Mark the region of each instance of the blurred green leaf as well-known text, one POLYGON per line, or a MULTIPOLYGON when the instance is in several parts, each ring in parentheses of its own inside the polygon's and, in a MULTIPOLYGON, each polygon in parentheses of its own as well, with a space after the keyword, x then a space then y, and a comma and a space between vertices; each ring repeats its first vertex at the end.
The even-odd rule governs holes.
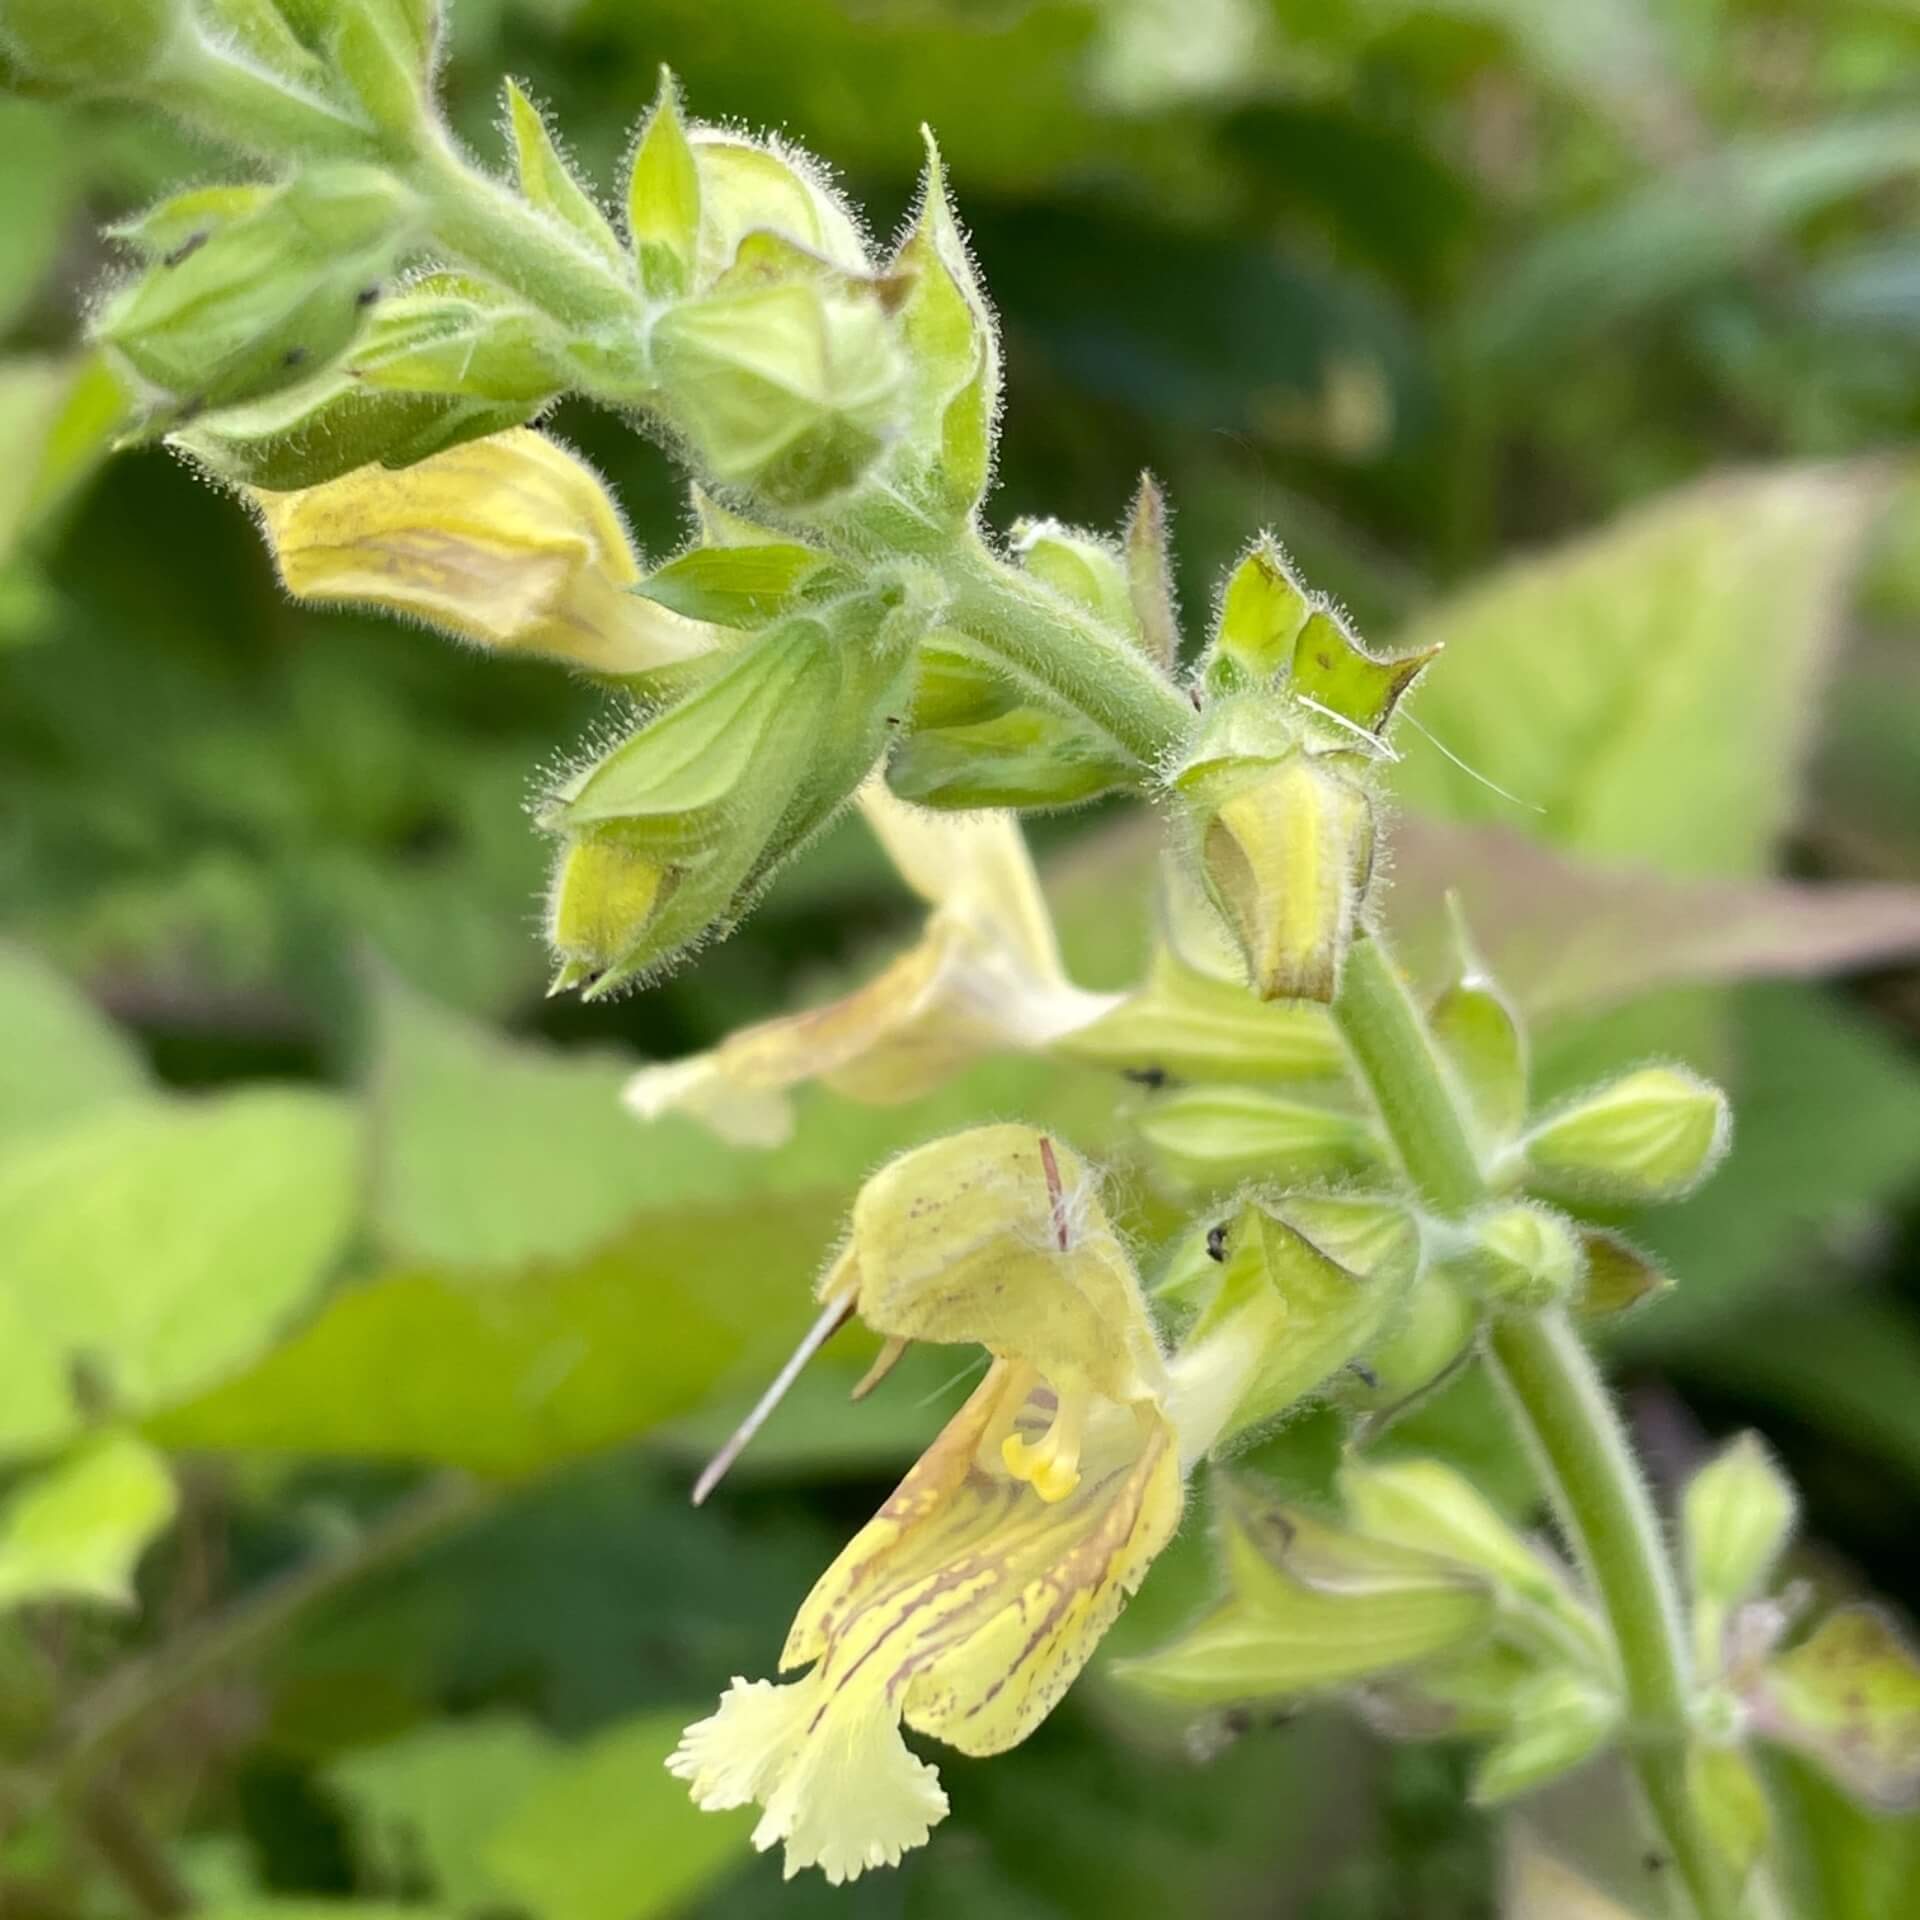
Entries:
MULTIPOLYGON (((1868 1217, 1920 1181, 1920 1068, 1886 1046, 1872 1024, 1809 989, 1749 988, 1736 1002, 1740 1042, 1732 1151, 1714 1177, 1685 1203, 1647 1212, 1632 1228, 1679 1283, 1619 1326, 1619 1341, 1636 1351, 1685 1349, 1690 1361, 1721 1370, 1762 1364, 1770 1353, 1791 1369, 1813 1367, 1813 1353, 1781 1338, 1779 1314, 1798 1313, 1791 1294, 1808 1286, 1824 1233, 1868 1217), (1764 1304, 1765 1324, 1742 1330, 1738 1316, 1764 1304)), ((1814 1300, 1805 1311, 1816 1317, 1838 1310, 1832 1298, 1814 1300)))
POLYGON ((434 1004, 384 975, 373 993, 375 1049, 369 1099, 373 1142, 372 1229, 389 1258, 455 1267, 506 1267, 581 1255, 629 1221, 642 1207, 701 1191, 699 1146, 686 1129, 645 1130, 620 1104, 619 1094, 633 1063, 607 1050, 562 1053, 532 1043, 511 1041, 434 1004))
POLYGON ((583 1260, 518 1268, 477 1286, 468 1271, 430 1267, 393 1271, 337 1294, 314 1322, 247 1372, 156 1422, 154 1432, 173 1446, 439 1461, 504 1475, 524 1473, 631 1438, 696 1404, 748 1356, 771 1360, 842 1215, 841 1196, 813 1194, 760 1199, 754 1206, 690 1204, 638 1216, 620 1236, 583 1260))
POLYGON ((1769 1771, 1797 1876, 1798 1910, 1812 1920, 1888 1920, 1920 1879, 1920 1814, 1893 1818, 1857 1805, 1832 1781, 1806 1761, 1782 1758, 1769 1771))
POLYGON ((54 1445, 105 1413, 143 1413, 183 1398, 251 1362, 328 1275, 351 1227, 356 1195, 357 1127, 347 1104, 324 1094, 260 1088, 194 1103, 141 1102, 75 1121, 0 1165, 0 1243, 9 1248, 0 1283, 0 1456, 54 1445))
POLYGON ((96 1108, 144 1093, 148 1083, 138 1053, 118 1029, 52 966, 22 948, 0 943, 0 1144, 31 1141, 36 1135, 96 1108))
POLYGON ((357 1749, 332 1762, 322 1773, 326 1786, 351 1809, 357 1852, 372 1885, 401 1892, 424 1877, 435 1895, 465 1910, 498 1904, 503 1888, 485 1864, 487 1846, 511 1813, 555 1769, 560 1748, 536 1726, 514 1715, 498 1714, 433 1724, 378 1746, 357 1749))
POLYGON ((128 1433, 112 1432, 83 1441, 63 1459, 11 1489, 0 1502, 0 1611, 29 1600, 86 1598, 122 1607, 133 1604, 132 1572, 142 1552, 171 1521, 177 1501, 172 1479, 161 1456, 128 1433))
POLYGON ((746 1858, 746 1839, 756 1816, 749 1810, 718 1816, 695 1809, 683 1785, 664 1768, 685 1724, 710 1710, 700 1705, 646 1714, 615 1726, 561 1761, 502 1826, 487 1849, 487 1861, 503 1889, 545 1920, 643 1920, 674 1911, 702 1886, 746 1858))
POLYGON ((53 106, 23 99, 0 98, 0 175, 9 185, 7 218, 0 222, 0 336, 6 333, 50 269, 81 182, 73 161, 69 117, 53 106))
POLYGON ((1558 364, 1620 324, 1724 276, 1832 204, 1920 172, 1920 119, 1895 115, 1746 138, 1679 169, 1653 173, 1617 204, 1585 219, 1549 228, 1482 297, 1469 330, 1477 354, 1502 366, 1558 364))
POLYGON ((1863 473, 1806 467, 1714 481, 1659 502, 1576 544, 1508 568, 1414 623, 1400 642, 1450 648, 1425 678, 1414 715, 1470 772, 1410 730, 1395 786, 1409 805, 1455 819, 1520 818, 1488 781, 1541 811, 1527 830, 1597 859, 1644 863, 1670 873, 1743 875, 1762 871, 1795 809, 1800 766, 1845 584, 1880 491, 1863 473))

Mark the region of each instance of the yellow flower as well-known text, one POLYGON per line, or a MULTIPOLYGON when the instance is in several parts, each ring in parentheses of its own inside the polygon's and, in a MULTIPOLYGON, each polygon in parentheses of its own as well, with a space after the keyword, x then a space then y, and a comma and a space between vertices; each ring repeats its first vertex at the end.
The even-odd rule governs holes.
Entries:
POLYGON ((848 1246, 820 1283, 828 1307, 856 1311, 897 1349, 909 1339, 980 1343, 994 1356, 986 1377, 881 1509, 822 1576, 795 1618, 780 1665, 810 1670, 785 1684, 736 1678, 714 1715, 688 1728, 669 1765, 706 1809, 761 1805, 756 1847, 784 1843, 788 1876, 809 1865, 842 1882, 923 1842, 948 1809, 936 1770, 907 1749, 901 1724, 976 1756, 999 1753, 1023 1740, 1057 1703, 1179 1522, 1184 1484, 1166 1371, 1130 1264, 1076 1155, 1022 1126, 996 1126, 954 1136, 908 1154, 870 1181, 856 1204, 848 1246))
POLYGON ((955 815, 910 808, 873 780, 858 797, 866 818, 906 881, 932 908, 920 939, 864 986, 825 1006, 739 1030, 709 1052, 642 1069, 627 1085, 626 1102, 642 1119, 686 1111, 737 1145, 778 1146, 793 1129, 787 1090, 814 1079, 851 1098, 876 1105, 915 1099, 981 1056, 1000 1049, 1044 1047, 1109 1012, 1117 998, 1076 989, 1065 974, 1042 893, 1016 821, 1006 813, 955 815))
POLYGON ((616 505, 597 473, 539 432, 516 429, 454 447, 398 471, 370 464, 319 486, 292 492, 251 491, 282 582, 296 599, 364 604, 405 615, 488 648, 546 655, 601 674, 634 674, 679 665, 725 645, 727 635, 634 594, 642 566, 616 505))

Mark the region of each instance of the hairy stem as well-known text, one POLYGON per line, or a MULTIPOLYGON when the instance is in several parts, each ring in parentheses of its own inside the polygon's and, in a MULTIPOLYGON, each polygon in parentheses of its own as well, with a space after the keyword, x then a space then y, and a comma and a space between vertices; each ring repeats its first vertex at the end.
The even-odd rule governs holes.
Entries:
POLYGON ((56 1763, 52 1789, 58 1797, 84 1800, 101 1769, 168 1709, 226 1672, 261 1657, 320 1605, 373 1574, 406 1560, 446 1533, 478 1515, 495 1497, 491 1486, 463 1475, 448 1473, 400 1502, 346 1547, 321 1556, 246 1595, 225 1612, 184 1631, 139 1662, 121 1668, 78 1703, 69 1720, 70 1736, 56 1763))
POLYGON ((1148 771, 1157 768, 1193 723, 1193 706, 1169 678, 1128 641, 1036 583, 965 536, 942 571, 955 596, 947 616, 950 624, 1020 674, 1054 692, 1148 771))
MULTIPOLYGON (((1630 1717, 1628 1759, 1695 1920, 1736 1920, 1741 1908, 1685 1787, 1685 1736, 1692 1677, 1676 1586, 1660 1524, 1622 1425, 1590 1355, 1561 1309, 1495 1318, 1488 1334, 1487 1358, 1521 1420, 1559 1516, 1607 1618, 1630 1717)), ((1345 966, 1332 1014, 1414 1189, 1435 1216, 1459 1220, 1489 1195, 1453 1090, 1415 1005, 1378 940, 1357 938, 1345 966)))

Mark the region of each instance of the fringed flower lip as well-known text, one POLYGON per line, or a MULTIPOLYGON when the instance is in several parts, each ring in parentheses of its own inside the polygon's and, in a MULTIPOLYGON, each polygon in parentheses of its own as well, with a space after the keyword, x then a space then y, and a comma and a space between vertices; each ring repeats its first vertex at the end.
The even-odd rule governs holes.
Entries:
POLYGON ((881 1365, 912 1339, 982 1344, 994 1358, 984 1379, 870 1522, 856 1535, 803 1602, 782 1654, 782 1669, 808 1669, 784 1684, 736 1678, 713 1715, 689 1727, 669 1765, 704 1808, 761 1805, 755 1846, 784 1845, 788 1875, 810 1865, 843 1882, 922 1843, 948 1809, 936 1770, 907 1749, 902 1725, 973 1755, 997 1754, 1024 1739, 1056 1704, 1177 1527, 1183 1503, 1182 1463, 1165 1366, 1132 1268, 1076 1155, 1027 1127, 979 1128, 907 1154, 869 1182, 856 1204, 849 1243, 820 1282, 827 1330, 854 1311, 889 1342, 881 1365))

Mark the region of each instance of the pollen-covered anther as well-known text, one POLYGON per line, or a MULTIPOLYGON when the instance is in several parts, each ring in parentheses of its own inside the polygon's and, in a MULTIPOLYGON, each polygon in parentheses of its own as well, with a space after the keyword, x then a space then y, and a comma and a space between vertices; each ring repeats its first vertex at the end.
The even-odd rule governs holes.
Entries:
POLYGON ((1002 1462, 1013 1479, 1030 1484, 1043 1501, 1054 1504, 1072 1494, 1081 1479, 1079 1463, 1092 1396, 1083 1390, 1059 1390, 1053 1419, 1037 1441, 1030 1441, 1017 1430, 1006 1435, 1000 1446, 1002 1462))

